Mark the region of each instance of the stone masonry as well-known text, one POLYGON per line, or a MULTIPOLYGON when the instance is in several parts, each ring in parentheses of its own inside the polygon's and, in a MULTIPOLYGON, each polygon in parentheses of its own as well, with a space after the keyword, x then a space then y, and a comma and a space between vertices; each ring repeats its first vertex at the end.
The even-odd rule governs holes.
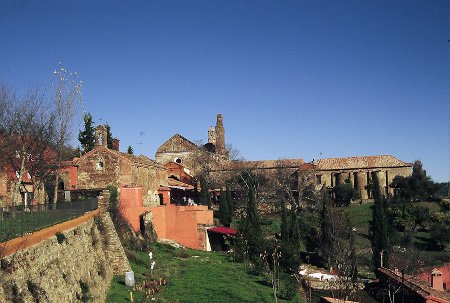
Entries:
POLYGON ((108 213, 104 213, 74 228, 67 230, 58 236, 54 236, 35 245, 6 257, 1 260, 0 275, 0 302, 79 302, 83 292, 80 284, 86 283, 89 290, 90 302, 104 302, 113 274, 121 274, 131 269, 108 213))

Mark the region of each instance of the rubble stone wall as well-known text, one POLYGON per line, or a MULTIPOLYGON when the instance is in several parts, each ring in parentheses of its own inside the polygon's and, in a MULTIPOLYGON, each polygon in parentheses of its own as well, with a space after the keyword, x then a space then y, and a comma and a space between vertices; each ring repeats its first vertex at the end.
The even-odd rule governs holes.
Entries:
POLYGON ((51 237, 33 246, 1 259, 0 276, 0 302, 81 302, 82 296, 90 296, 90 302, 104 302, 113 274, 121 274, 131 269, 108 213, 105 213, 60 234, 51 237))

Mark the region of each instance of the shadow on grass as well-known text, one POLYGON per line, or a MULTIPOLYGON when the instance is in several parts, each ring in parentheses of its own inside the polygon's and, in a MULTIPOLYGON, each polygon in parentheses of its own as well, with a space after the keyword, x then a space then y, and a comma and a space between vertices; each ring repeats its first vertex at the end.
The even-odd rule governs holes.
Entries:
POLYGON ((258 280, 260 281, 256 281, 256 283, 264 286, 271 287, 272 287, 272 284, 267 281, 263 280, 258 280))

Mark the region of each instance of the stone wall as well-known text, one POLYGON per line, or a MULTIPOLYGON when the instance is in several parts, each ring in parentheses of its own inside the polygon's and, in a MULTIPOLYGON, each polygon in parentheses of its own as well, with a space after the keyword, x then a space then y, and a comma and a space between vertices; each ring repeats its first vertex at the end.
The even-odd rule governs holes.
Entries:
POLYGON ((122 175, 125 180, 128 176, 128 183, 131 183, 131 171, 127 175, 120 171, 119 158, 117 155, 108 152, 101 148, 95 148, 94 150, 84 156, 78 161, 77 180, 77 187, 80 189, 105 188, 111 184, 118 184, 119 180, 119 175, 122 175))
POLYGON ((143 191, 143 200, 145 206, 154 206, 159 205, 158 188, 167 184, 167 173, 166 169, 156 164, 146 163, 151 161, 135 157, 131 159, 115 151, 111 152, 112 151, 102 147, 96 147, 95 149, 84 156, 78 162, 78 175, 77 186, 81 189, 105 188, 109 185, 119 186, 120 185, 137 185, 142 187, 143 191))
POLYGON ((178 159, 181 159, 182 164, 190 168, 190 164, 192 164, 192 159, 191 159, 194 152, 192 151, 181 151, 179 152, 172 152, 156 153, 156 157, 155 158, 157 162, 161 164, 165 164, 171 162, 175 162, 177 158, 178 159))
POLYGON ((90 302, 104 302, 113 273, 121 274, 131 269, 108 213, 105 213, 60 234, 51 237, 33 246, 1 259, 0 276, 0 302, 80 302, 83 296, 90 296, 90 302), (88 285, 83 292, 82 288, 83 284, 88 285))

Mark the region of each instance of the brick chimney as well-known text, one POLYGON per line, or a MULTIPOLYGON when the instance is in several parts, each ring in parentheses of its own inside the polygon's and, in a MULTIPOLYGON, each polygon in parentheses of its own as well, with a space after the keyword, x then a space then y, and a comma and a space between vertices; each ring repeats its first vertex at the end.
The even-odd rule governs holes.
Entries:
POLYGON ((119 151, 120 141, 118 138, 113 138, 112 141, 112 149, 118 151, 119 151))
POLYGON ((432 269, 434 270, 431 273, 431 284, 432 288, 439 291, 443 291, 443 281, 442 272, 436 269, 432 269))

